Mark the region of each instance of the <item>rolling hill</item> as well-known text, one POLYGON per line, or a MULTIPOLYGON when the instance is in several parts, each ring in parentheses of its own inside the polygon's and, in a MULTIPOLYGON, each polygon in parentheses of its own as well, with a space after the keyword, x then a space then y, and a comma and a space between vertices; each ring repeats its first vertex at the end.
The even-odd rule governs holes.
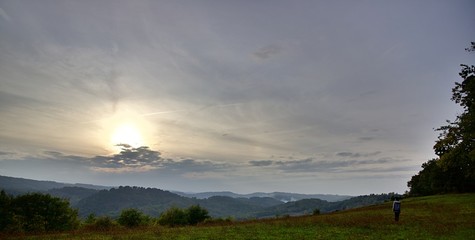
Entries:
POLYGON ((355 197, 332 195, 310 195, 278 192, 270 193, 237 194, 230 192, 215 192, 188 194, 172 192, 155 188, 150 188, 122 186, 117 188, 113 188, 102 186, 79 184, 69 184, 50 181, 39 181, 27 179, 0 176, 0 188, 5 190, 9 194, 21 194, 29 192, 39 192, 46 193, 69 200, 72 207, 77 208, 81 217, 85 217, 91 214, 100 215, 106 215, 114 217, 118 216, 123 209, 132 208, 138 209, 150 216, 157 217, 163 212, 171 207, 185 208, 194 205, 199 205, 207 209, 212 217, 232 217, 237 219, 264 218, 287 215, 292 216, 310 214, 317 208, 323 213, 380 203, 390 198, 389 194, 372 195, 355 197))

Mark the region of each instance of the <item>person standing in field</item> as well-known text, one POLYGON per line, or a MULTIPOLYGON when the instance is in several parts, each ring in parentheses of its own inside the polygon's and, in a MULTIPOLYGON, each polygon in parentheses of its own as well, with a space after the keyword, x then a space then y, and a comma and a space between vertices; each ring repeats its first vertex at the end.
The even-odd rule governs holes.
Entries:
POLYGON ((401 203, 398 198, 395 198, 395 202, 394 200, 392 209, 395 215, 395 220, 396 222, 399 221, 399 217, 401 210, 401 203))

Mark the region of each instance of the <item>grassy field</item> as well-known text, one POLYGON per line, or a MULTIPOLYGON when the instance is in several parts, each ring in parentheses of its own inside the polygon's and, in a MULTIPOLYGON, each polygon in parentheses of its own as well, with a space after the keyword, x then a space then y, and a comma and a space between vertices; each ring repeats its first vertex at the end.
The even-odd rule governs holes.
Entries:
POLYGON ((53 234, 14 236, 0 236, 0 238, 13 239, 159 239, 465 239, 475 239, 475 194, 459 194, 455 195, 445 195, 406 199, 402 200, 402 210, 399 223, 394 220, 390 202, 384 204, 328 214, 277 219, 258 220, 242 222, 236 222, 220 225, 205 225, 190 227, 169 228, 160 226, 135 229, 118 229, 106 232, 99 232, 80 230, 73 232, 53 234))

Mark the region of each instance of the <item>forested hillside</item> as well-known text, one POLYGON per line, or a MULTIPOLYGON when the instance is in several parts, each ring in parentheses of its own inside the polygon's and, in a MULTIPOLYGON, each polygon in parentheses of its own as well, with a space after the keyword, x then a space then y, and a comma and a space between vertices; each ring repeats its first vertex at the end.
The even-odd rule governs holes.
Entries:
POLYGON ((195 205, 199 205, 207 209, 212 217, 233 217, 238 219, 272 217, 286 215, 298 215, 311 214, 316 208, 323 213, 381 203, 390 199, 392 195, 387 194, 360 196, 337 202, 330 202, 319 199, 305 199, 297 201, 284 203, 273 198, 266 197, 262 198, 257 197, 249 198, 235 198, 224 196, 215 196, 205 199, 188 198, 166 191, 151 188, 129 187, 120 187, 107 190, 103 190, 80 201, 76 206, 79 210, 80 216, 84 217, 90 214, 117 216, 122 209, 131 208, 135 208, 140 210, 146 214, 152 216, 158 216, 167 209, 171 207, 185 208, 195 205))
POLYGON ((89 184, 82 184, 78 183, 74 184, 62 183, 51 181, 41 181, 28 179, 11 177, 5 176, 0 176, 0 188, 6 190, 10 194, 16 195, 31 192, 46 192, 53 189, 57 189, 67 187, 74 187, 91 189, 100 190, 104 189, 108 189, 111 187, 93 185, 89 184))
POLYGON ((109 189, 105 187, 80 184, 67 184, 48 181, 37 181, 33 180, 0 176, 0 188, 5 190, 9 195, 16 195, 28 192, 38 192, 45 193, 68 200, 73 208, 77 208, 80 217, 85 218, 89 215, 118 217, 122 210, 132 208, 139 210, 145 214, 153 217, 157 217, 171 207, 187 208, 196 204, 208 210, 211 217, 218 218, 232 217, 238 219, 261 218, 290 215, 299 215, 312 214, 315 209, 323 213, 380 203, 390 198, 391 194, 372 195, 349 198, 349 196, 327 195, 318 194, 312 195, 289 193, 256 193, 244 195, 230 192, 221 192, 225 196, 219 196, 220 192, 195 194, 198 196, 209 196, 205 198, 187 197, 168 191, 154 188, 132 187, 127 186, 109 189), (330 201, 314 198, 314 196, 325 196, 333 200, 338 198, 346 200, 338 201, 330 201))

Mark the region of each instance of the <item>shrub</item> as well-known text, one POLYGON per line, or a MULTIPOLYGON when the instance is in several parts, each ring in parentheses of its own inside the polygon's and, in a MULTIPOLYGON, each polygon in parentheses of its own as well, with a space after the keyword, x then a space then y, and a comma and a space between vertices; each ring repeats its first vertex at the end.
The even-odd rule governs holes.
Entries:
POLYGON ((187 213, 188 220, 188 224, 193 225, 195 225, 206 220, 207 219, 211 218, 210 217, 207 210, 203 208, 202 208, 198 205, 194 205, 185 210, 186 215, 187 213))
POLYGON ((180 209, 176 207, 173 207, 162 213, 158 221, 160 225, 173 226, 180 226, 187 225, 188 223, 188 219, 187 215, 184 210, 180 209))
POLYGON ((232 217, 229 217, 225 218, 209 218, 205 220, 204 220, 202 224, 207 225, 225 225, 233 223, 235 221, 232 217))
POLYGON ((134 209, 130 208, 132 209, 128 209, 122 210, 120 215, 118 219, 118 223, 123 226, 131 228, 146 224, 147 218, 146 220, 146 216, 143 213, 138 210, 134 209))
POLYGON ((31 194, 22 195, 11 199, 9 213, 7 216, 13 216, 6 225, 6 229, 14 229, 14 231, 38 232, 51 231, 59 231, 75 229, 79 224, 77 211, 69 207, 69 201, 55 197, 48 194, 33 193, 31 194))
POLYGON ((88 215, 84 222, 84 224, 89 225, 91 225, 95 223, 97 219, 95 214, 93 213, 92 213, 88 215))
POLYGON ((195 225, 204 221, 211 218, 208 214, 208 211, 198 205, 194 205, 184 210, 180 209, 176 207, 172 207, 163 213, 158 220, 158 223, 161 225, 172 226, 195 225))
POLYGON ((95 230, 103 231, 107 231, 117 226, 117 225, 111 217, 107 216, 102 216, 95 219, 94 223, 87 225, 87 228, 95 230))
POLYGON ((320 215, 321 211, 320 213, 320 209, 317 208, 313 210, 313 215, 320 215))
POLYGON ((7 229, 8 225, 12 224, 13 218, 13 214, 11 210, 11 207, 12 197, 8 195, 2 190, 0 193, 0 231, 7 229))

